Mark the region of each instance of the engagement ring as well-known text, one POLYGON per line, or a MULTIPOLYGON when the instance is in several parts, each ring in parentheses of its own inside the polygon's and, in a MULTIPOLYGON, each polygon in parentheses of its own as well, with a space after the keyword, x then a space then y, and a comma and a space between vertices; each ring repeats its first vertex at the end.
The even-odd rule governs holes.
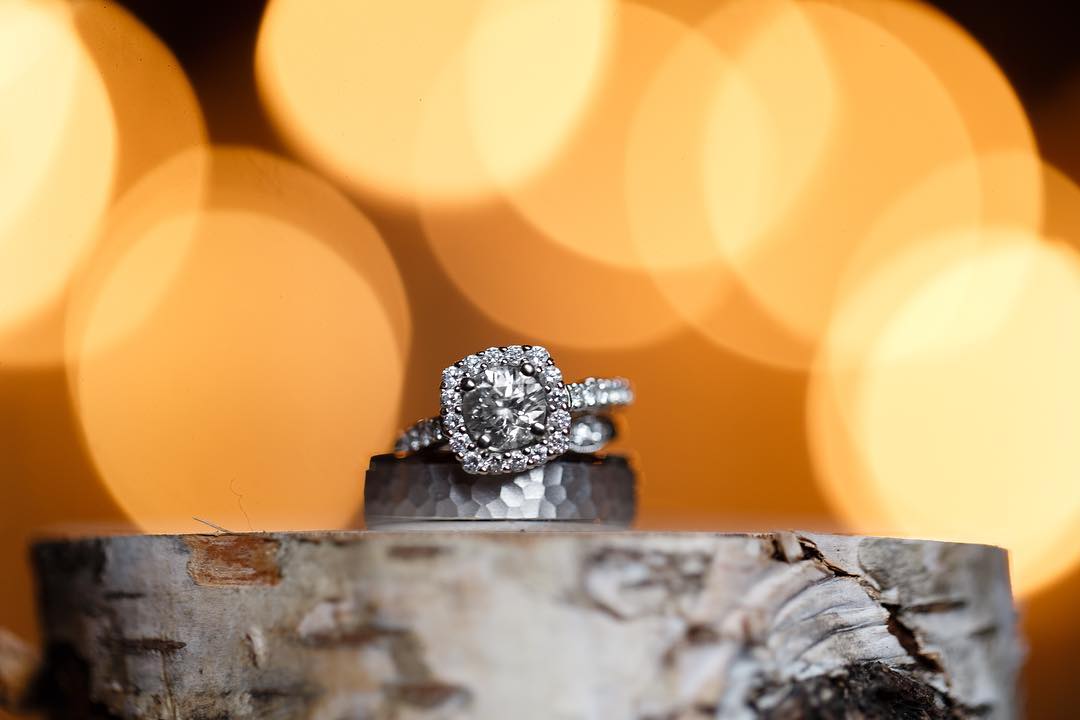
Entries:
POLYGON ((447 444, 468 474, 490 475, 522 472, 542 465, 570 450, 594 453, 614 437, 614 425, 602 412, 632 403, 633 397, 629 382, 624 378, 592 379, 566 384, 561 371, 543 346, 514 346, 494 347, 466 357, 443 371, 441 390, 441 415, 420 421, 403 432, 394 449, 398 452, 412 452, 447 444))

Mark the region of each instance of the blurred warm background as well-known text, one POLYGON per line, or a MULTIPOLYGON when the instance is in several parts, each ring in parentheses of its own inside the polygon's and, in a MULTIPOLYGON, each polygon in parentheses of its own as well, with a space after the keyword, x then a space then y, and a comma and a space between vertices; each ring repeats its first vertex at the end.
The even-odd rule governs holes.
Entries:
POLYGON ((196 516, 234 530, 341 527, 357 517, 367 456, 387 449, 397 426, 436 412, 439 370, 451 361, 492 344, 542 342, 569 375, 616 373, 633 378, 639 395, 625 438, 643 475, 640 527, 721 530, 791 527, 968 540, 1008 546, 1030 648, 1026 679, 1030 717, 1072 717, 1080 696, 1074 673, 1080 630, 1080 191, 1080 45, 1052 5, 882 0, 597 0, 405 2, 260 0, 187 3, 7 0, 0 4, 0 538, 0 622, 33 639, 32 591, 24 558, 26 538, 42 532, 202 531, 196 516))

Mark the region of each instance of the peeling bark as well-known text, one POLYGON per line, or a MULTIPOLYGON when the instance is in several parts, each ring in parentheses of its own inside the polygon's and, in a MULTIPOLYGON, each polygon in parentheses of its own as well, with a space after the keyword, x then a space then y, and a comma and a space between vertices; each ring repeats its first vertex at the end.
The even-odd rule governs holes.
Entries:
POLYGON ((188 573, 196 584, 210 586, 261 585, 273 585, 279 582, 281 575, 277 560, 279 543, 276 539, 255 535, 225 535, 221 536, 191 536, 184 539, 191 552, 187 567, 188 573))
POLYGON ((424 532, 127 537, 45 543, 34 548, 48 653, 41 684, 51 717, 164 718, 715 718, 1010 718, 1016 715, 1015 681, 1020 657, 1004 552, 984 546, 795 533, 736 535, 689 533, 486 533, 424 532))

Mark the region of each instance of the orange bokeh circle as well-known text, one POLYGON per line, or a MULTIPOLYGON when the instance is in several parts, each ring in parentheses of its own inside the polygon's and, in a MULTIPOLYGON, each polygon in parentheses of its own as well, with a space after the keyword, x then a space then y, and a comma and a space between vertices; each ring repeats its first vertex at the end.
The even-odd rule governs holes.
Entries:
POLYGON ((556 154, 590 100, 593 81, 607 60, 610 25, 617 9, 613 0, 567 0, 530 4, 464 0, 425 4, 339 1, 324 4, 317 14, 299 0, 273 0, 265 10, 256 51, 256 72, 260 94, 283 138, 300 155, 353 191, 395 200, 460 201, 485 196, 499 183, 512 183, 528 177, 556 154))
MULTIPOLYGON (((963 31, 938 13, 918 4, 806 2, 787 12, 787 23, 764 23, 758 44, 741 49, 763 69, 757 73, 765 81, 772 77, 764 70, 787 67, 799 54, 777 38, 802 37, 805 58, 825 57, 825 69, 816 77, 824 93, 804 117, 797 115, 763 147, 772 148, 779 164, 776 176, 797 178, 756 221, 731 224, 738 215, 724 209, 729 193, 709 191, 710 180, 697 170, 671 181, 673 187, 696 181, 701 191, 676 193, 686 218, 709 218, 708 234, 720 247, 720 259, 703 263, 691 277, 656 274, 657 284, 686 319, 714 343, 766 363, 805 368, 844 296, 904 249, 911 235, 981 222, 1034 222, 1041 197, 1038 158, 1027 119, 1001 71, 963 31), (818 150, 785 159, 783 137, 798 137, 801 120, 807 137, 819 139, 818 150), (711 294, 716 301, 703 307, 701 298, 711 294)), ((765 106, 769 107, 769 82, 755 81, 765 106)), ((699 149, 674 155, 707 158, 707 146, 699 142, 699 149)), ((704 164, 723 179, 724 166, 714 157, 704 164)), ((700 219, 682 221, 698 233, 704 225, 700 219)), ((755 64, 741 63, 753 80, 755 64)), ((709 19, 700 25, 709 36, 709 19)), ((662 224, 653 222, 653 236, 662 224)))
MULTIPOLYGON (((63 299, 70 282, 88 256, 96 251, 100 223, 110 204, 146 172, 177 152, 206 142, 202 115, 193 91, 178 62, 165 45, 128 11, 116 3, 78 0, 61 7, 42 2, 22 13, 51 18, 52 41, 40 34, 47 26, 8 25, 18 36, 18 42, 4 46, 15 48, 19 61, 5 65, 17 82, 4 97, 18 106, 3 113, 5 120, 23 122, 22 131, 3 134, 17 140, 17 161, 5 168, 18 175, 17 190, 26 195, 2 193, 10 201, 26 201, 21 220, 8 232, 0 228, 0 259, 7 250, 16 252, 1 263, 19 276, 19 282, 0 282, 12 296, 0 304, 9 312, 21 311, 21 319, 7 327, 0 316, 0 359, 20 364, 55 364, 62 358, 63 299), (55 76, 72 59, 77 60, 68 83, 55 76), (71 95, 71 102, 63 109, 51 105, 63 91, 71 95), (35 180, 36 172, 27 162, 49 175, 40 182, 35 180), (59 37, 67 38, 68 51, 55 45, 59 37), (46 152, 43 143, 56 143, 54 150, 46 152), (37 47, 21 53, 24 42, 37 47)), ((6 13, 24 6, 16 3, 3 6, 6 13)), ((0 226, 5 213, 0 207, 0 226)))
POLYGON ((394 430, 409 332, 408 309, 399 275, 375 227, 330 185, 298 166, 258 150, 213 149, 201 204, 191 208, 187 190, 178 199, 169 195, 184 171, 198 173, 199 159, 176 160, 131 192, 159 200, 153 208, 119 218, 104 253, 76 292, 69 336, 74 397, 88 449, 109 491, 136 522, 153 531, 199 529, 193 515, 235 530, 341 527, 357 512, 366 458, 386 446, 394 430))
POLYGON ((116 172, 117 134, 113 110, 105 84, 71 21, 71 7, 59 2, 13 2, 0 5, 0 152, 5 161, 0 164, 0 360, 38 360, 38 351, 18 339, 4 338, 61 296, 71 275, 93 242, 98 222, 105 211, 116 172))
POLYGON ((1073 378, 1080 348, 1080 255, 1062 244, 1044 240, 1027 228, 960 228, 926 240, 863 289, 840 314, 816 366, 808 402, 808 428, 822 489, 837 512, 856 530, 1000 544, 1011 550, 1015 585, 1021 594, 1028 594, 1060 577, 1080 560, 1080 488, 1074 480, 1080 469, 1080 452, 1069 431, 1079 421, 1080 385, 1073 378))

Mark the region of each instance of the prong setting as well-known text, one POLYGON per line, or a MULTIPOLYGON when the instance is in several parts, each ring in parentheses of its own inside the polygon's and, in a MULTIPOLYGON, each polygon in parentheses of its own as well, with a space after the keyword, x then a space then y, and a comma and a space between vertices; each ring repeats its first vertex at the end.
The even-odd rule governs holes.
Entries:
POLYGON ((569 444, 569 424, 561 421, 569 408, 569 400, 560 370, 542 346, 514 345, 492 348, 464 358, 445 370, 443 374, 442 412, 443 424, 451 440, 451 448, 469 474, 496 474, 525 471, 542 465, 565 452, 569 444), (546 411, 539 419, 528 426, 529 439, 526 444, 516 447, 505 445, 500 449, 487 432, 474 437, 469 431, 470 420, 464 408, 463 395, 478 388, 478 379, 483 379, 485 371, 496 369, 506 372, 506 367, 512 367, 540 383, 532 386, 543 393, 546 411))

